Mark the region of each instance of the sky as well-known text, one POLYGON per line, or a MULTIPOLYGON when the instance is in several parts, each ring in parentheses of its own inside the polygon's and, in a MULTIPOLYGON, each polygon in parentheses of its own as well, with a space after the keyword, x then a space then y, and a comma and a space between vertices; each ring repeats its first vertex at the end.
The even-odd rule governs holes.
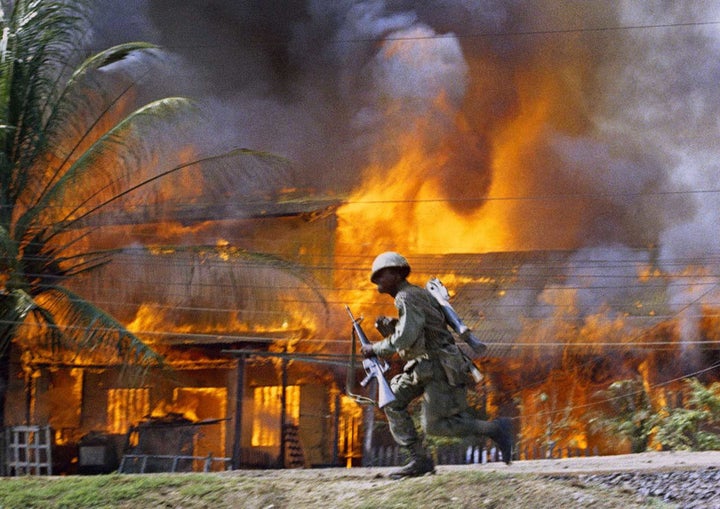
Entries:
MULTIPOLYGON (((298 184, 314 192, 352 196, 367 180, 431 182, 438 198, 448 199, 455 211, 468 216, 503 200, 515 204, 504 225, 518 233, 507 248, 619 250, 651 247, 668 263, 716 260, 720 249, 720 189, 717 180, 720 91, 720 9, 714 1, 488 0, 383 1, 305 0, 274 1, 98 0, 96 4, 91 45, 99 47, 130 40, 149 40, 165 48, 165 66, 144 79, 143 86, 158 92, 187 95, 201 101, 214 126, 196 140, 200 146, 224 145, 266 150, 290 159, 298 170, 298 184), (398 174, 398 162, 406 159, 411 145, 420 147, 426 161, 398 174)), ((419 190, 404 190, 403 200, 427 195, 419 190)))

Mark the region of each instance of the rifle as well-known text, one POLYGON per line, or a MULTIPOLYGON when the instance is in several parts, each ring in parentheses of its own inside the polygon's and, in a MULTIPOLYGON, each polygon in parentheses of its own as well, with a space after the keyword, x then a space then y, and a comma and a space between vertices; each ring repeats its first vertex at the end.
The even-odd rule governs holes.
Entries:
POLYGON ((455 332, 479 355, 483 355, 487 348, 487 345, 474 336, 469 328, 464 324, 462 320, 449 303, 449 293, 447 289, 438 278, 432 278, 426 283, 426 288, 437 301, 440 304, 447 321, 455 332))
MULTIPOLYGON (((371 379, 375 378, 378 383, 378 389, 377 406, 381 409, 388 404, 394 401, 395 397, 389 384, 385 378, 384 374, 389 368, 388 363, 377 357, 363 358, 363 367, 366 373, 366 377, 359 383, 363 388, 369 383, 371 379)), ((371 344, 360 325, 362 318, 355 319, 348 305, 344 305, 353 323, 353 336, 358 338, 361 344, 366 345, 371 344)), ((353 354, 354 352, 354 341, 353 343, 353 354)))
MULTIPOLYGON (((464 323, 449 302, 449 293, 447 289, 439 279, 434 277, 430 279, 425 287, 440 305, 447 321, 451 327, 473 350, 477 355, 483 355, 487 349, 487 345, 474 336, 471 331, 464 323)), ((463 353, 468 362, 470 373, 474 380, 479 383, 483 378, 482 374, 468 356, 463 353)))

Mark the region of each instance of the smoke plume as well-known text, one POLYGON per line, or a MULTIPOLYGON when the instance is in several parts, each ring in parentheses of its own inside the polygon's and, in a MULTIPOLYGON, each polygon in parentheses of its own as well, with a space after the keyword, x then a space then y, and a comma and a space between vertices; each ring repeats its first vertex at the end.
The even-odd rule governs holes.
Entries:
MULTIPOLYGON (((240 146, 265 151, 290 159, 296 171, 293 184, 315 193, 350 195, 367 180, 391 183, 401 180, 407 191, 400 199, 445 199, 460 217, 486 212, 503 235, 489 250, 577 250, 564 279, 568 288, 605 288, 602 292, 581 290, 573 294, 579 316, 594 316, 608 303, 634 299, 632 281, 635 264, 656 266, 670 274, 679 274, 685 266, 711 266, 720 251, 720 191, 717 185, 720 94, 720 13, 714 2, 619 1, 602 2, 494 0, 384 1, 295 0, 291 1, 165 0, 104 1, 97 2, 93 44, 99 47, 142 38, 166 48, 167 65, 142 79, 142 88, 155 93, 188 95, 199 101, 211 119, 210 128, 196 135, 197 152, 240 146), (421 148, 409 171, 397 173, 410 144, 421 148), (600 261, 595 270, 582 260, 600 261)), ((670 285, 667 298, 673 312, 682 314, 681 336, 691 340, 697 338, 697 307, 716 296, 705 270, 691 273, 699 284, 691 287, 685 278, 670 285)), ((543 316, 558 294, 554 288, 525 303, 530 315, 543 316)), ((415 224, 409 213, 398 222, 413 232, 447 227, 444 220, 430 213, 428 223, 415 224)), ((445 231, 423 244, 423 252, 443 252, 445 231)), ((375 234, 394 242, 398 237, 375 229, 375 234)))
POLYGON ((302 174, 302 184, 318 192, 343 194, 353 190, 369 164, 393 166, 403 148, 398 141, 410 136, 424 144, 424 151, 446 150, 450 155, 434 170, 438 197, 453 199, 459 210, 481 207, 494 181, 504 178, 496 160, 500 135, 533 138, 517 147, 506 198, 527 200, 516 213, 517 243, 525 248, 571 248, 617 244, 659 248, 664 257, 697 256, 720 247, 715 231, 720 208, 713 176, 717 174, 716 139, 718 132, 718 35, 717 10, 710 1, 680 6, 665 2, 557 2, 443 0, 439 2, 381 1, 233 1, 139 0, 124 2, 97 2, 94 37, 98 46, 139 38, 161 44, 173 58, 172 71, 146 78, 147 86, 195 97, 210 113, 214 129, 197 143, 245 147, 272 152, 292 160, 302 174))

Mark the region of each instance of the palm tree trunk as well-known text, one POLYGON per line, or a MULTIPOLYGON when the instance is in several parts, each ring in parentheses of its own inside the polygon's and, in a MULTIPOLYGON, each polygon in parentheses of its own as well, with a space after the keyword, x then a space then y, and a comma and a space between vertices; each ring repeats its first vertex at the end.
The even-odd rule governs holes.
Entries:
POLYGON ((10 373, 10 356, 12 341, 20 324, 24 321, 28 313, 34 306, 32 299, 24 292, 19 290, 11 292, 0 292, 0 428, 5 427, 5 405, 10 373))
POLYGON ((10 349, 8 344, 8 347, 2 349, 0 356, 0 429, 3 429, 5 425, 5 404, 10 374, 10 349))

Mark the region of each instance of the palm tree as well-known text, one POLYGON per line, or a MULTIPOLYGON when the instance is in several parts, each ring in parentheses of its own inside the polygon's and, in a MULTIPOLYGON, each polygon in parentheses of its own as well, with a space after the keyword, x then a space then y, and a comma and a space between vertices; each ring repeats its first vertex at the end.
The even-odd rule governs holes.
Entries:
POLYGON ((152 56, 156 50, 152 45, 142 42, 119 45, 82 59, 82 42, 90 2, 59 0, 0 0, 0 229, 0 427, 4 424, 4 406, 8 379, 10 345, 22 338, 31 338, 33 347, 40 345, 52 352, 71 349, 111 352, 122 365, 145 367, 161 363, 163 358, 111 316, 67 287, 68 279, 100 267, 109 261, 109 251, 94 250, 88 239, 98 217, 166 175, 248 155, 246 150, 182 162, 158 163, 160 159, 145 140, 189 125, 181 121, 197 113, 190 100, 170 96, 128 108, 134 98, 135 81, 117 81, 114 69, 139 55, 152 56))

